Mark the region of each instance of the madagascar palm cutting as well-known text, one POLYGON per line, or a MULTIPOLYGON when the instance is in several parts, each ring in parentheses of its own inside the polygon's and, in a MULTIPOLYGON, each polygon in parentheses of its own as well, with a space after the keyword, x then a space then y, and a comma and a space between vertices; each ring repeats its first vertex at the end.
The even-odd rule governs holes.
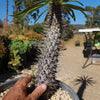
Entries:
MULTIPOLYGON (((84 12, 85 10, 85 9, 81 7, 82 5, 83 6, 79 1, 73 0, 30 0, 31 4, 30 5, 29 7, 28 7, 24 10, 20 12, 13 16, 20 16, 20 18, 25 16, 26 14, 31 13, 36 13, 33 11, 37 11, 41 8, 45 6, 45 10, 43 12, 39 13, 38 18, 37 17, 36 22, 46 11, 45 20, 47 20, 50 24, 50 28, 47 33, 47 35, 44 41, 44 47, 42 52, 39 58, 38 66, 38 70, 36 76, 36 86, 38 86, 43 83, 47 84, 49 90, 53 91, 52 90, 56 89, 57 84, 56 83, 56 79, 55 77, 56 71, 58 60, 59 53, 60 47, 60 39, 62 32, 63 29, 62 24, 62 20, 65 16, 66 19, 69 15, 70 16, 75 20, 75 17, 74 10, 78 10, 80 11, 86 16, 84 12), (73 5, 70 3, 68 2, 72 2, 72 1, 80 4, 81 5, 79 6, 73 5)), ((27 1, 30 1, 28 0, 25 0, 23 1, 26 2, 27 5, 27 1)))

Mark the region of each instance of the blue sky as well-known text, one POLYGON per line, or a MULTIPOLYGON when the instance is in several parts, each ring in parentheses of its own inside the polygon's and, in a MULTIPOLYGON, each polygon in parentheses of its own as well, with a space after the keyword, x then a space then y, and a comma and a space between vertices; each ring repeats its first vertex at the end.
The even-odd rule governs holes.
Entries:
MULTIPOLYGON (((75 11, 76 19, 76 21, 73 21, 71 18, 71 24, 85 24, 86 19, 84 15, 80 12, 79 11, 75 11)), ((87 6, 98 7, 96 6, 100 5, 100 0, 77 0, 84 4, 83 8, 84 7, 87 6)), ((0 19, 3 20, 4 20, 4 19, 6 16, 6 0, 0 0, 0 19)), ((13 11, 12 5, 14 5, 13 0, 9 0, 9 1, 8 5, 9 3, 8 14, 11 15, 12 15, 13 11)), ((13 20, 13 18, 9 16, 8 15, 8 20, 11 21, 13 20)), ((39 21, 42 22, 43 21, 43 17, 45 16, 42 16, 39 21)))

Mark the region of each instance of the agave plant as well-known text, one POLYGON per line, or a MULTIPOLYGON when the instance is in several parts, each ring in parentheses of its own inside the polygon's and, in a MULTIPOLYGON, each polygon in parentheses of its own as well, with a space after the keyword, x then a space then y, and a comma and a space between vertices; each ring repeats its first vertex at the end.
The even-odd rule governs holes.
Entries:
MULTIPOLYGON (((30 0, 31 4, 32 5, 28 7, 24 10, 20 12, 15 15, 12 16, 16 16, 14 17, 19 16, 20 16, 20 18, 24 16, 29 13, 31 13, 35 11, 37 11, 41 8, 45 6, 46 6, 47 10, 46 8, 41 14, 40 13, 37 19, 36 18, 36 22, 46 11, 47 13, 45 17, 45 20, 49 20, 50 24, 50 29, 48 30, 46 38, 45 37, 44 47, 39 60, 38 64, 38 68, 36 76, 36 86, 38 86, 43 83, 47 84, 48 88, 48 90, 52 90, 56 89, 57 86, 56 81, 56 77, 55 77, 58 60, 59 53, 60 47, 60 40, 62 32, 62 19, 64 14, 64 17, 68 17, 69 14, 75 21, 75 18, 74 9, 77 10, 81 11, 85 16, 86 16, 84 12, 85 10, 84 8, 70 4, 67 3, 72 1, 75 2, 76 2, 80 4, 82 7, 82 3, 79 2, 75 0, 30 0), (49 15, 49 19, 48 17, 49 15)), ((27 1, 29 0, 24 0, 27 1)))

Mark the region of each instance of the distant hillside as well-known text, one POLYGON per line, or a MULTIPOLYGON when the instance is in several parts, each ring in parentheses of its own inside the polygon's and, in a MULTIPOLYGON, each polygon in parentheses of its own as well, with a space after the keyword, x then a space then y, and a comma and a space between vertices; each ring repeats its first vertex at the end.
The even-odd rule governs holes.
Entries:
POLYGON ((74 26, 76 30, 88 28, 86 26, 81 24, 78 24, 74 25, 76 24, 72 24, 70 25, 74 26))

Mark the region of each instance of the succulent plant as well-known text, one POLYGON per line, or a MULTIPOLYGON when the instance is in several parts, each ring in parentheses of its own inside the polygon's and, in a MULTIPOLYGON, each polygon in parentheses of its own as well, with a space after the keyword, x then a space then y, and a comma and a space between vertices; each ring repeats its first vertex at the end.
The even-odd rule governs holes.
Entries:
MULTIPOLYGON (((69 14, 75 21, 75 15, 73 9, 81 11, 86 17, 86 14, 84 13, 85 9, 81 7, 69 4, 68 3, 68 2, 73 1, 79 3, 80 5, 84 5, 76 0, 36 0, 32 0, 30 4, 32 6, 30 7, 26 7, 26 9, 12 16, 19 16, 21 18, 26 15, 26 14, 31 13, 35 15, 38 15, 39 13, 37 14, 33 11, 37 11, 37 13, 39 9, 43 7, 47 7, 47 9, 42 12, 41 13, 38 17, 35 22, 46 12, 47 12, 47 14, 45 18, 45 21, 47 18, 47 20, 50 24, 50 29, 48 30, 46 38, 45 37, 44 47, 39 60, 38 64, 38 68, 36 76, 36 86, 38 86, 42 83, 43 83, 47 84, 48 88, 47 90, 55 90, 57 86, 56 82, 56 78, 55 77, 57 65, 59 52, 60 48, 60 39, 62 31, 62 17, 63 17, 67 18, 69 14), (50 18, 49 16, 50 14, 50 18)), ((29 3, 29 1, 26 2, 29 3)), ((37 17, 35 16, 34 16, 35 18, 37 17)), ((44 100, 43 98, 42 100, 44 100)))
POLYGON ((55 77, 58 59, 59 52, 60 48, 60 37, 61 33, 59 31, 59 24, 57 27, 56 23, 57 25, 57 19, 55 23, 53 23, 53 24, 49 30, 48 29, 47 35, 45 39, 44 46, 43 50, 40 56, 40 59, 38 63, 38 70, 36 76, 36 84, 37 82, 36 86, 38 86, 43 83, 47 84, 49 86, 48 89, 53 91, 54 90, 55 90, 57 85, 55 77))

